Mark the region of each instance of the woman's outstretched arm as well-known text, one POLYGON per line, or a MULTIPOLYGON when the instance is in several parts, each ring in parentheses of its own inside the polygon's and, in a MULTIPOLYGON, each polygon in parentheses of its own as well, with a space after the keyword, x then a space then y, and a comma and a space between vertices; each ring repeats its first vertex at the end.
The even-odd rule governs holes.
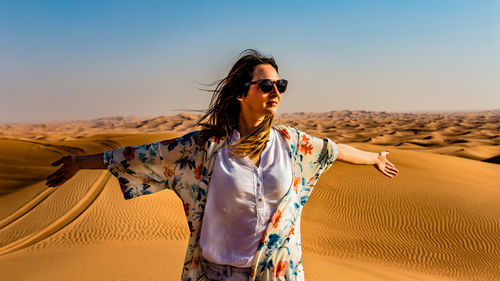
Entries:
POLYGON ((379 152, 377 153, 360 150, 348 145, 342 144, 338 144, 338 155, 337 160, 353 164, 364 164, 373 165, 381 172, 385 175, 392 178, 394 176, 399 172, 396 168, 394 164, 387 160, 388 151, 379 152))
POLYGON ((87 155, 82 155, 78 156, 72 155, 63 157, 53 163, 52 162, 52 166, 57 166, 62 164, 64 165, 45 179, 47 180, 46 185, 49 187, 55 187, 64 183, 74 176, 80 169, 106 169, 106 168, 103 162, 103 153, 97 153, 99 154, 87 155))

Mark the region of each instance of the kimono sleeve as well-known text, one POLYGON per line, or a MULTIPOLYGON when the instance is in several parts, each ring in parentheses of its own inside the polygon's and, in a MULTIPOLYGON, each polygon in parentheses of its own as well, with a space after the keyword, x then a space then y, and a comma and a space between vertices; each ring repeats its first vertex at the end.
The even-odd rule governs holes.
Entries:
POLYGON ((298 135, 297 150, 307 157, 308 154, 313 157, 313 165, 317 165, 318 169, 324 168, 323 173, 331 167, 338 156, 338 147, 336 143, 330 139, 326 137, 322 138, 313 136, 306 133, 296 128, 298 135))
POLYGON ((104 152, 103 159, 104 165, 118 180, 125 199, 129 199, 144 195, 151 194, 166 189, 171 189, 178 194, 174 187, 177 176, 176 167, 179 160, 188 159, 181 162, 181 166, 187 161, 190 167, 195 165, 192 159, 194 149, 192 139, 194 132, 178 138, 171 139, 138 146, 127 146, 104 152))
POLYGON ((105 166, 118 180, 125 199, 129 199, 148 194, 154 193, 164 189, 166 180, 163 167, 161 145, 158 141, 153 143, 136 146, 127 146, 104 152, 103 161, 105 166))

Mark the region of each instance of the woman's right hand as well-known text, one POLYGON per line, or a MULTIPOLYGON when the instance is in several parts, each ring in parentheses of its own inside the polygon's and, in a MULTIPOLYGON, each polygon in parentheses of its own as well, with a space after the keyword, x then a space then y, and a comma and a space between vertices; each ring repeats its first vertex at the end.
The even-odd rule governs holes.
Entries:
POLYGON ((55 187, 63 184, 74 176, 81 168, 78 160, 78 156, 71 155, 69 156, 64 156, 50 165, 57 166, 63 163, 63 166, 53 173, 46 177, 47 182, 45 184, 49 187, 55 187))

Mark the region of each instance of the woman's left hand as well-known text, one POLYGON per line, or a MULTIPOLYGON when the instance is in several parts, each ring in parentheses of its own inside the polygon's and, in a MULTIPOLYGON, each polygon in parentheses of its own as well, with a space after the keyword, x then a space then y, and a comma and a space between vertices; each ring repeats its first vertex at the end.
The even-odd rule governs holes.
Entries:
POLYGON ((385 175, 392 178, 394 176, 399 172, 396 168, 394 164, 389 161, 386 157, 389 153, 388 151, 378 152, 378 157, 377 161, 374 165, 377 169, 385 175))

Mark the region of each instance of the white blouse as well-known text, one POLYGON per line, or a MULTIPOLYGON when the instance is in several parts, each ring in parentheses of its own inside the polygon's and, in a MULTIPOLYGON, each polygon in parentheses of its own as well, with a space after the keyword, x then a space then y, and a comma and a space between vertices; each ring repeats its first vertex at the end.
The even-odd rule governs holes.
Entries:
MULTIPOLYGON (((254 257, 263 234, 282 197, 286 194, 292 183, 291 161, 288 155, 289 152, 285 142, 279 133, 272 127, 267 144, 261 155, 261 159, 258 168, 248 157, 240 158, 231 155, 227 142, 219 151, 216 156, 210 183, 201 231, 200 244, 204 257, 209 261, 220 264, 238 267, 252 267, 254 257)), ((235 129, 228 142, 233 143, 240 138, 239 132, 235 129)))

